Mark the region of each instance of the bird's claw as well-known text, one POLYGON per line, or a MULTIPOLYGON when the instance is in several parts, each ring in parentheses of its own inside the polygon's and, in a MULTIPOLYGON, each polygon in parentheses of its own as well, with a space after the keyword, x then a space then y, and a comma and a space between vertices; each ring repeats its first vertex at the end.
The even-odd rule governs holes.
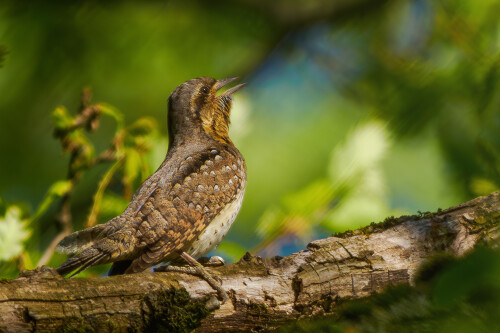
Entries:
POLYGON ((219 290, 219 288, 216 288, 218 295, 221 299, 221 304, 224 304, 229 298, 225 290, 224 290, 221 285, 219 290))
POLYGON ((198 276, 205 280, 211 287, 217 291, 218 296, 222 303, 220 304, 224 304, 229 298, 226 292, 222 286, 222 279, 218 276, 213 276, 209 273, 204 268, 200 263, 196 262, 197 266, 188 266, 166 265, 160 266, 155 269, 155 272, 174 272, 187 274, 194 275, 198 276))

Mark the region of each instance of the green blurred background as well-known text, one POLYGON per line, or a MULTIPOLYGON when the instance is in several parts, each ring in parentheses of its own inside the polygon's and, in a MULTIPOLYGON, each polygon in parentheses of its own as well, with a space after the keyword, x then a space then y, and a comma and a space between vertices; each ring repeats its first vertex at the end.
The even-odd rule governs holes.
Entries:
MULTIPOLYGON (((247 160, 248 185, 243 207, 232 229, 216 253, 235 261, 247 250, 264 255, 286 255, 303 248, 310 240, 376 222, 388 216, 438 210, 500 188, 500 2, 491 0, 335 1, 318 0, 302 1, 200 1, 89 1, 28 3, 9 1, 0 4, 0 194, 2 209, 0 223, 0 276, 15 276, 19 268, 33 268, 59 230, 54 217, 58 208, 57 194, 40 216, 33 217, 49 188, 66 177, 69 158, 55 138, 51 112, 63 104, 73 115, 79 107, 81 88, 92 87, 93 100, 114 106, 129 125, 141 117, 150 117, 149 150, 140 156, 141 174, 133 170, 134 188, 159 166, 167 150, 166 101, 172 90, 184 81, 201 76, 220 78, 238 75, 248 85, 236 94, 232 114, 231 138, 247 160)), ((81 230, 88 216, 99 181, 112 165, 104 163, 91 168, 76 186, 72 200, 73 228, 81 230)), ((115 174, 104 195, 99 223, 119 213, 128 200, 122 185, 129 169, 115 174)), ((97 153, 107 148, 115 132, 116 122, 104 117, 96 133, 87 134, 97 153)), ((55 266, 64 260, 64 256, 54 255, 48 264, 55 266)), ((104 267, 84 273, 90 275, 104 272, 104 267)))

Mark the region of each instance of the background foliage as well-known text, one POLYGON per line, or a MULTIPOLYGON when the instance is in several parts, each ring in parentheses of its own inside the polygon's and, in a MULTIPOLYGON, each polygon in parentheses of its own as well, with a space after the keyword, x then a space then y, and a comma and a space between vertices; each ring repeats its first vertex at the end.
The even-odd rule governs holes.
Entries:
MULTIPOLYGON (((498 1, 447 0, 363 1, 352 2, 334 1, 174 1, 93 2, 89 1, 39 3, 5 2, 0 5, 0 148, 2 155, 0 166, 0 276, 15 277, 19 269, 35 267, 43 259, 55 267, 65 259, 60 255, 44 257, 44 252, 61 230, 61 205, 70 193, 71 223, 74 229, 106 221, 122 211, 138 185, 161 164, 168 146, 166 128, 166 99, 174 88, 186 80, 200 76, 224 77, 239 75, 248 85, 236 95, 232 115, 232 138, 248 162, 248 187, 242 211, 217 253, 233 260, 250 248, 264 255, 285 255, 302 248, 309 240, 377 221, 389 216, 444 208, 500 188, 500 26, 498 1), (95 107, 95 115, 78 124, 80 112, 89 106, 95 107), (92 87, 94 101, 79 98, 83 87, 92 87)), ((106 271, 98 267, 83 274, 94 275, 106 271)))

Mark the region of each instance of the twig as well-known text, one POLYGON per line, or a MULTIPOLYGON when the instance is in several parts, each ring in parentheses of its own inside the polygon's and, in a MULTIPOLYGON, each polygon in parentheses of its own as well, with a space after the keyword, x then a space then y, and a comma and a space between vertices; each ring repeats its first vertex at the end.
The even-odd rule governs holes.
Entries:
POLYGON ((115 163, 105 174, 99 183, 97 192, 94 196, 94 203, 88 218, 85 224, 86 228, 94 226, 97 222, 97 218, 101 209, 102 199, 104 192, 108 186, 114 174, 122 163, 124 159, 120 157, 115 163))
POLYGON ((48 263, 52 257, 55 251, 55 249, 58 243, 65 237, 70 234, 70 231, 64 230, 63 230, 53 239, 45 251, 40 259, 37 264, 37 268, 48 263))
MULTIPOLYGON (((77 170, 73 169, 73 162, 79 158, 82 151, 78 148, 72 150, 68 169, 67 180, 71 182, 71 187, 62 197, 56 219, 59 225, 61 231, 51 242, 38 262, 37 266, 45 265, 49 262, 53 255, 57 245, 62 239, 73 231, 71 207, 71 201, 74 187, 81 177, 83 170, 77 170)), ((85 88, 82 92, 81 99, 81 105, 75 119, 74 123, 58 135, 64 144, 65 137, 71 132, 81 127, 85 127, 87 131, 95 131, 99 124, 99 118, 101 111, 99 105, 90 105, 91 96, 91 92, 89 88, 85 88)), ((103 161, 113 159, 114 151, 114 146, 103 152, 89 164, 87 168, 103 161)))
POLYGON ((20 272, 24 270, 25 268, 25 257, 24 253, 21 253, 17 258, 17 268, 20 272))
POLYGON ((70 190, 63 196, 58 214, 57 219, 62 230, 69 233, 73 229, 72 225, 71 202, 71 198, 76 180, 74 177, 71 181, 72 185, 70 190))

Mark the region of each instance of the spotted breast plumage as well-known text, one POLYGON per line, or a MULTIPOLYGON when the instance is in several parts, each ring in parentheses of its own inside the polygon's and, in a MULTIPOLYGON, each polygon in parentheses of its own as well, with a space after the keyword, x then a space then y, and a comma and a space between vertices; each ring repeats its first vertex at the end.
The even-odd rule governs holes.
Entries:
POLYGON ((78 272, 92 266, 114 262, 109 274, 136 273, 163 262, 176 262, 182 257, 198 257, 206 254, 218 245, 227 233, 241 206, 246 186, 246 168, 244 159, 228 136, 229 116, 233 95, 243 84, 238 85, 217 96, 217 91, 235 78, 219 80, 203 77, 188 81, 176 88, 170 96, 168 113, 169 147, 165 160, 156 172, 145 181, 135 194, 127 209, 119 216, 104 224, 73 233, 62 240, 57 248, 61 253, 76 254, 56 269, 63 275, 74 271, 78 272))

